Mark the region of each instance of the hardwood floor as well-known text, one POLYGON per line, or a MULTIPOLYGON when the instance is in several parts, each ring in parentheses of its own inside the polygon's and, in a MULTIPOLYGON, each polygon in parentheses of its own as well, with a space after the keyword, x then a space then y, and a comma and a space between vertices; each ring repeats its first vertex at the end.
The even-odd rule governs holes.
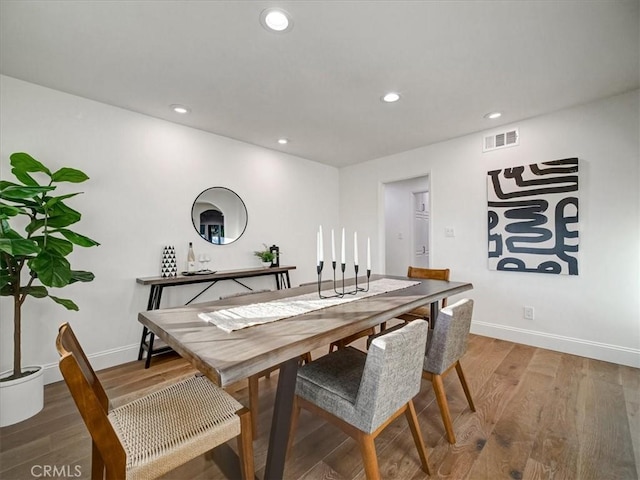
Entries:
MULTIPOLYGON (((476 414, 470 411, 456 375, 449 375, 445 384, 457 439, 457 445, 447 444, 431 385, 424 380, 422 391, 414 400, 418 418, 427 447, 432 477, 423 474, 405 418, 399 418, 378 437, 376 443, 382 478, 413 480, 428 478, 465 479, 504 479, 637 480, 640 468, 640 370, 632 368, 479 336, 471 336, 468 350, 462 362, 477 408, 476 414)), ((45 409, 35 417, 19 424, 0 429, 0 478, 5 480, 41 478, 90 478, 90 439, 63 382, 45 387, 45 409)), ((359 452, 354 442, 334 427, 303 411, 285 474, 286 479, 364 479, 364 474, 359 452)), ((191 373, 191 368, 179 357, 169 354, 154 360, 149 370, 144 370, 142 362, 134 362, 98 372, 99 376, 111 398, 125 399, 144 388, 191 373)), ((260 400, 259 435, 254 444, 257 476, 262 479, 277 373, 260 381, 260 400)), ((183 480, 225 478, 207 454, 172 472, 166 478, 183 480)), ((234 394, 246 405, 248 393, 245 385, 239 385, 234 394)), ((313 352, 315 359, 325 351, 313 352)))

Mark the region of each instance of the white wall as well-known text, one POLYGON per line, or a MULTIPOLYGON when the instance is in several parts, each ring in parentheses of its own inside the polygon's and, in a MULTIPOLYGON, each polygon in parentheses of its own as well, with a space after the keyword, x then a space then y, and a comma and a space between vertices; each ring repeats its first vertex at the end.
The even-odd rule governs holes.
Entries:
MULTIPOLYGON (((262 243, 280 245, 282 264, 298 266, 291 276, 293 284, 313 280, 315 276, 315 234, 319 223, 330 225, 338 211, 338 170, 321 164, 192 129, 20 81, 1 75, 0 160, 0 178, 10 180, 9 154, 19 151, 26 151, 53 169, 65 166, 78 168, 90 175, 90 180, 78 187, 86 193, 68 203, 83 214, 83 220, 73 229, 102 243, 96 248, 75 250, 71 257, 72 268, 92 271, 96 277, 93 283, 72 285, 56 293, 61 297, 74 299, 80 308, 80 312, 69 312, 48 299, 28 299, 24 306, 23 347, 24 364, 46 365, 47 382, 57 378, 57 355, 54 342, 58 324, 69 320, 98 369, 136 358, 141 330, 136 313, 146 309, 148 289, 136 283, 136 277, 159 276, 162 247, 170 243, 177 247, 179 267, 184 265, 189 241, 193 242, 195 254, 206 253, 212 260, 210 268, 218 270, 261 266, 252 251, 262 249, 262 243), (244 200, 248 211, 248 225, 245 234, 231 245, 213 246, 202 240, 192 225, 191 208, 197 195, 210 186, 224 186, 233 190, 244 200)), ((0 371, 11 369, 12 303, 9 297, 1 297, 0 371)), ((199 291, 197 286, 166 289, 162 305, 181 305, 199 291)), ((210 298, 241 289, 238 285, 224 283, 213 287, 210 298)), ((256 279, 247 281, 258 288, 274 287, 274 281, 256 279)))
POLYGON ((516 123, 520 133, 520 146, 482 154, 482 132, 342 169, 340 173, 341 220, 372 237, 372 246, 380 266, 383 254, 384 216, 381 185, 387 182, 429 174, 431 189, 431 265, 451 268, 452 280, 472 281, 474 288, 468 295, 476 300, 473 327, 473 332, 524 343, 640 367, 640 152, 639 91, 516 123), (490 170, 570 157, 580 158, 580 231, 579 276, 489 271, 487 265, 487 207, 486 174, 490 170), (535 320, 523 320, 524 305, 535 307, 535 320), (444 237, 445 227, 454 227, 455 238, 444 237))

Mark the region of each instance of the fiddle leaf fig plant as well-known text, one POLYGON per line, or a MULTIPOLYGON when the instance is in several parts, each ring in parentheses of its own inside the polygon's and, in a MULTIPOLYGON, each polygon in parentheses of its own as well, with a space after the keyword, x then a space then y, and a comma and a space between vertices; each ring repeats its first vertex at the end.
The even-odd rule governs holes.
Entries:
POLYGON ((76 282, 91 282, 94 278, 93 272, 73 270, 67 258, 75 246, 90 247, 100 245, 95 241, 67 228, 81 220, 81 213, 66 205, 65 201, 83 192, 54 195, 60 183, 81 183, 89 179, 81 170, 65 167, 54 172, 26 153, 15 153, 10 156, 11 170, 18 182, 0 181, 0 296, 13 297, 14 340, 13 363, 13 374, 0 380, 9 380, 25 376, 34 372, 23 372, 21 364, 21 341, 22 307, 27 298, 48 298, 70 310, 78 310, 78 306, 71 300, 52 295, 49 288, 61 288, 76 282))

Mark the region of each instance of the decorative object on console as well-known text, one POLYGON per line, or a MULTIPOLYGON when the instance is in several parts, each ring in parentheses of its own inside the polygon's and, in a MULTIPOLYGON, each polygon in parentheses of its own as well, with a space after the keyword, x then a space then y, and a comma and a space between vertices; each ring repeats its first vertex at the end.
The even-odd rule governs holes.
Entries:
POLYGON ((335 238, 333 228, 331 231, 331 243, 332 261, 334 289, 335 295, 326 296, 321 293, 322 276, 322 272, 324 264, 324 250, 322 226, 320 226, 317 235, 317 258, 318 294, 319 298, 330 298, 337 297, 341 298, 347 295, 355 295, 359 292, 367 292, 369 289, 369 282, 371 271, 370 238, 367 239, 367 263, 366 267, 367 289, 358 286, 358 273, 359 269, 358 252, 358 241, 357 232, 354 232, 354 248, 353 253, 355 277, 355 285, 353 290, 349 291, 345 290, 346 251, 345 242, 345 228, 342 229, 341 261, 342 283, 341 290, 338 290, 336 279, 335 238))
POLYGON ((211 260, 210 257, 204 254, 200 254, 198 260, 200 265, 199 272, 210 272, 212 271, 208 269, 208 264, 211 260))
POLYGON ((167 278, 168 277, 173 277, 177 276, 178 271, 175 251, 175 247, 171 245, 163 247, 163 250, 161 268, 161 277, 167 278))
POLYGON ((488 172, 488 253, 489 269, 494 270, 578 275, 578 171, 578 157, 508 168, 488 172))
POLYGON ((271 262, 271 265, 275 267, 279 267, 280 262, 279 261, 279 247, 275 244, 270 247, 270 251, 273 253, 274 257, 271 262))
POLYGON ((264 249, 259 251, 254 251, 254 255, 260 258, 262 263, 263 267, 267 268, 272 267, 275 256, 271 249, 267 245, 263 243, 264 249))
POLYGON ((195 273, 196 271, 196 265, 195 254, 194 254, 192 242, 189 242, 189 245, 187 257, 187 272, 190 273, 195 273))

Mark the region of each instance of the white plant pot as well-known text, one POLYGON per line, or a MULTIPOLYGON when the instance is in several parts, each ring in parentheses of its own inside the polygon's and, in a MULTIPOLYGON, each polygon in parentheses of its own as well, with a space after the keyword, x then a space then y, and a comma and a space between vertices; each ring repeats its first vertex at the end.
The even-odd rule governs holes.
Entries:
POLYGON ((262 267, 265 268, 270 268, 272 264, 270 263, 272 262, 262 262, 262 267))
MULTIPOLYGON (((43 407, 44 377, 42 367, 23 367, 23 371, 32 370, 37 370, 37 372, 27 376, 18 379, 0 382, 0 427, 9 426, 27 419, 41 411, 43 407)), ((12 374, 12 370, 0 373, 0 378, 4 378, 12 374)))

